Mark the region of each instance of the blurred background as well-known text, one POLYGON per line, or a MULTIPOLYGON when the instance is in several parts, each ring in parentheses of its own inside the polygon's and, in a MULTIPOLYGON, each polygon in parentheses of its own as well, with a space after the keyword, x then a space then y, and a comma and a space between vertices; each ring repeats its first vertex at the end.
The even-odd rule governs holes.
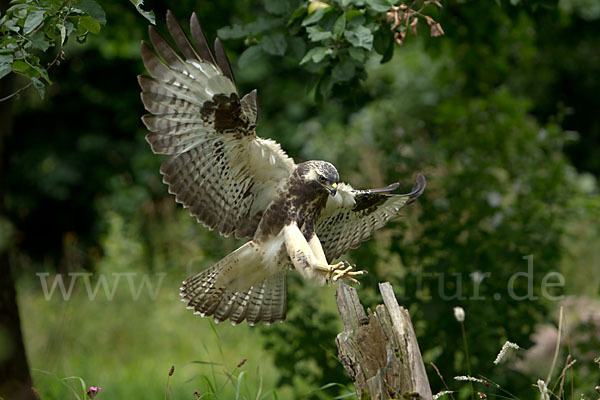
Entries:
MULTIPOLYGON (((600 2, 596 0, 526 1, 450 0, 431 12, 446 34, 432 39, 426 27, 395 48, 393 57, 383 65, 375 51, 365 55, 365 72, 321 90, 326 69, 313 64, 300 66, 298 51, 243 53, 255 39, 220 31, 242 93, 258 88, 260 108, 258 135, 277 140, 294 160, 325 159, 336 165, 342 179, 357 187, 377 187, 398 181, 407 193, 419 171, 429 183, 424 195, 371 240, 346 257, 369 272, 358 289, 362 303, 372 308, 380 302, 376 283, 391 281, 401 304, 410 311, 434 393, 446 387, 430 363, 434 363, 457 398, 470 397, 470 387, 452 379, 457 375, 484 376, 519 398, 533 398, 540 391, 531 385, 548 375, 556 343, 559 306, 566 307, 560 352, 552 383, 556 381, 568 355, 578 360, 568 373, 567 395, 595 397, 600 383, 600 197, 597 189, 600 170, 600 2), (523 347, 496 365, 492 363, 506 339, 523 347), (458 305, 466 310, 465 331, 468 351, 452 311, 458 305), (513 297, 507 289, 512 275, 523 272, 514 282, 513 297)), ((81 386, 102 386, 101 398, 193 398, 195 390, 207 398, 332 398, 349 394, 350 380, 336 358, 335 335, 343 329, 334 301, 335 287, 313 288, 290 273, 287 322, 269 327, 230 326, 192 315, 179 301, 178 284, 189 274, 209 266, 241 244, 206 230, 169 196, 158 171, 162 158, 151 153, 140 118, 144 113, 135 76, 145 72, 139 54, 140 41, 147 38, 147 22, 128 1, 99 1, 106 14, 106 25, 83 44, 67 42, 64 61, 50 70, 53 82, 42 101, 33 87, 12 100, 12 109, 3 108, 2 188, 4 211, 0 223, 0 247, 15 284, 25 350, 34 385, 44 400, 83 398, 81 386), (56 279, 60 279, 73 290, 65 297, 56 279), (107 278, 109 292, 98 286, 101 275, 107 278)), ((273 1, 178 1, 147 1, 143 7, 156 13, 157 28, 165 33, 164 13, 170 8, 187 29, 187 18, 195 10, 210 41, 219 29, 263 21, 277 13, 287 21, 300 2, 289 1, 279 10, 273 1)), ((12 92, 28 81, 9 74, 12 92)), ((0 356, 7 357, 18 349, 5 340, 0 356)), ((495 388, 480 386, 477 390, 499 394, 495 388)))

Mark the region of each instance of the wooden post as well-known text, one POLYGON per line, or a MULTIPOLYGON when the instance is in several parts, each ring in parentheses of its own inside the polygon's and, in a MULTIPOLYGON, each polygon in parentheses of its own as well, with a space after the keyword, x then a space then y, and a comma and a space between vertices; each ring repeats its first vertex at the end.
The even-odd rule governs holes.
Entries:
POLYGON ((389 399, 419 399, 432 400, 432 394, 410 317, 406 309, 398 305, 390 283, 380 283, 379 287, 384 303, 377 306, 374 313, 370 309, 365 312, 359 300, 356 289, 340 282, 336 295, 337 304, 344 323, 344 331, 338 334, 336 340, 340 361, 354 382, 357 394, 360 399, 384 400, 389 399))

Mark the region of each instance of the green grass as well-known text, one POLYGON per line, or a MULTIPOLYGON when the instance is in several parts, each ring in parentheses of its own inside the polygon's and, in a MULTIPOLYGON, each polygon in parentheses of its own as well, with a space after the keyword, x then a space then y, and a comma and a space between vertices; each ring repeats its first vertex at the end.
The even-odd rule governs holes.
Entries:
MULTIPOLYGON (((30 366, 41 371, 33 371, 35 385, 44 399, 76 399, 75 395, 64 383, 69 384, 77 390, 80 382, 61 382, 60 378, 74 376, 81 377, 88 386, 99 386, 103 388, 102 397, 115 399, 140 398, 141 392, 152 398, 163 397, 170 368, 175 365, 175 373, 170 379, 174 399, 193 398, 194 390, 201 393, 216 392, 219 398, 236 398, 236 387, 228 376, 232 374, 236 382, 241 372, 240 384, 244 397, 256 398, 260 386, 263 395, 275 386, 278 374, 268 353, 263 350, 261 333, 257 329, 244 324, 234 327, 227 323, 215 325, 212 320, 194 316, 176 296, 179 280, 172 282, 167 275, 155 302, 142 294, 138 301, 133 301, 127 284, 119 284, 113 300, 109 302, 102 291, 94 301, 90 301, 81 280, 77 282, 72 297, 66 302, 56 293, 50 301, 46 301, 38 281, 21 282, 19 302, 30 366), (236 367, 243 359, 247 360, 241 368, 236 367)), ((292 394, 283 390, 278 398, 285 398, 292 394)))

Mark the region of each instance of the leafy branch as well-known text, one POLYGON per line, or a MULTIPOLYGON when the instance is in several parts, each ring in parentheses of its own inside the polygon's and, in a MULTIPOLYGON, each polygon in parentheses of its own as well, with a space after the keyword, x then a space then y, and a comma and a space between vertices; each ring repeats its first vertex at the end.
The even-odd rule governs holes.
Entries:
POLYGON ((443 7, 438 1, 414 1, 410 4, 404 4, 396 0, 352 0, 304 1, 294 9, 294 0, 265 0, 267 15, 245 25, 237 24, 219 30, 218 35, 223 39, 244 39, 247 47, 238 60, 241 69, 267 54, 278 56, 291 56, 307 69, 319 76, 316 93, 317 97, 325 97, 330 93, 335 85, 351 85, 353 81, 367 78, 364 68, 366 59, 374 52, 382 56, 381 62, 385 63, 392 58, 394 50, 394 42, 402 46, 409 31, 416 35, 418 19, 425 19, 430 28, 430 35, 434 37, 443 35, 442 27, 431 16, 424 13, 428 6, 443 7))
MULTIPOLYGON (((8 96, 1 98, 0 102, 8 100, 32 86, 36 88, 41 98, 44 98, 46 85, 52 85, 48 72, 54 65, 60 65, 61 61, 65 59, 63 47, 73 35, 78 43, 84 43, 89 34, 99 34, 102 26, 106 25, 106 16, 102 7, 94 0, 13 0, 5 15, 0 17, 0 80, 12 72, 27 78, 29 82, 8 96), (40 54, 46 54, 51 47, 55 49, 55 55, 49 62, 45 63, 41 60, 40 54)), ((154 14, 150 11, 142 10, 143 0, 130 0, 140 14, 154 24, 154 14)))
POLYGON ((85 41, 89 33, 96 34, 100 32, 102 25, 106 24, 106 18, 103 9, 93 0, 13 0, 5 15, 0 18, 0 79, 12 72, 26 77, 30 82, 14 93, 0 100, 4 101, 9 99, 33 85, 38 91, 41 97, 44 97, 46 84, 52 84, 48 71, 54 66, 60 64, 60 60, 64 58, 63 46, 72 34, 80 44, 85 41), (52 60, 45 65, 38 54, 47 52, 51 48, 56 48, 56 54, 52 60))

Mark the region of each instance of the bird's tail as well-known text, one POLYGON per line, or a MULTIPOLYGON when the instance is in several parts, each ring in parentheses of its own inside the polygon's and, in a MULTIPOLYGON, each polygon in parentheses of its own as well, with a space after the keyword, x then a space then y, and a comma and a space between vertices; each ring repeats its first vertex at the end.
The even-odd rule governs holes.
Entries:
POLYGON ((231 256, 235 254, 234 252, 211 267, 197 274, 190 277, 183 282, 181 289, 181 295, 184 301, 188 302, 187 308, 204 317, 213 315, 215 322, 220 322, 229 318, 232 324, 236 325, 246 319, 249 325, 254 325, 260 322, 268 324, 285 320, 286 312, 286 292, 285 271, 280 271, 265 278, 247 289, 236 291, 240 286, 225 276, 232 273, 231 256))

